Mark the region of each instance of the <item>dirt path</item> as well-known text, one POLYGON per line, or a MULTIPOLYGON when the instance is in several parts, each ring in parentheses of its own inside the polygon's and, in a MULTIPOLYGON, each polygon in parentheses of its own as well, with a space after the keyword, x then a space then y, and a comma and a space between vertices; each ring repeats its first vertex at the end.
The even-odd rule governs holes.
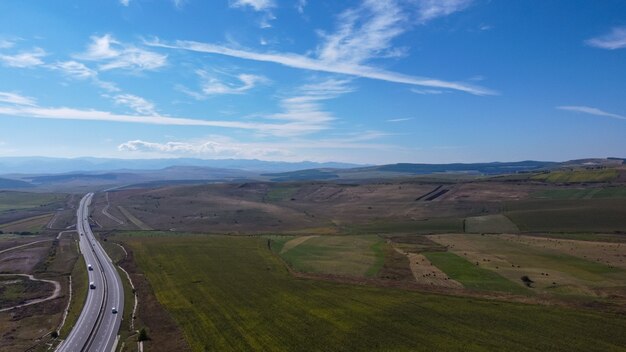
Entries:
POLYGON ((400 249, 395 247, 392 245, 395 251, 406 256, 409 260, 409 265, 416 282, 423 284, 449 288, 463 288, 462 284, 450 278, 443 272, 429 261, 426 257, 421 254, 415 253, 405 252, 400 249))
POLYGON ((121 225, 125 222, 112 215, 108 212, 108 210, 110 206, 109 198, 109 194, 107 191, 106 196, 107 204, 102 210, 102 214, 103 214, 112 220, 116 222, 121 225))
POLYGON ((135 225, 140 229, 143 230, 152 230, 152 228, 147 225, 133 215, 127 210, 121 206, 118 206, 118 209, 135 225))
POLYGON ((312 238, 318 237, 320 237, 316 235, 313 235, 309 236, 304 236, 298 237, 287 242, 286 242, 281 251, 280 254, 282 254, 294 248, 308 240, 312 238))
POLYGON ((57 298, 60 294, 61 290, 61 286, 59 282, 51 280, 41 279, 36 279, 33 275, 25 274, 0 274, 0 276, 20 276, 27 277, 33 281, 38 281, 50 283, 55 286, 54 292, 49 297, 40 299, 35 299, 22 304, 6 308, 0 309, 0 312, 2 312, 31 305, 40 303, 57 298))

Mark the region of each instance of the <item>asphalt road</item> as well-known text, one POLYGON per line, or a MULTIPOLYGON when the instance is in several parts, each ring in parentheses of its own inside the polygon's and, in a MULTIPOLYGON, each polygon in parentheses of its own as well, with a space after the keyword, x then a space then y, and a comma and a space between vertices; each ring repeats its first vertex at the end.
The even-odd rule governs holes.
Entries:
POLYGON ((92 233, 88 218, 90 213, 88 209, 94 193, 89 193, 82 198, 77 213, 77 230, 80 238, 79 245, 87 265, 91 265, 94 270, 88 271, 89 281, 95 283, 95 289, 90 288, 82 311, 76 323, 68 336, 56 350, 60 352, 76 352, 80 351, 109 352, 115 347, 117 335, 120 326, 123 313, 124 297, 121 279, 111 260, 97 241, 92 233), (117 314, 112 313, 113 306, 118 310, 117 314))

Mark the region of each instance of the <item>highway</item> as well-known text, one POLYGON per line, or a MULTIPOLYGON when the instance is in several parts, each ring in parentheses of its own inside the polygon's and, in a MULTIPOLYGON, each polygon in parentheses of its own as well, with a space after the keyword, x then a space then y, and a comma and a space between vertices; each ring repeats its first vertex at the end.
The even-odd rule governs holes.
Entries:
POLYGON ((95 283, 95 289, 88 288, 88 294, 82 312, 67 338, 60 344, 56 351, 61 352, 76 352, 80 351, 109 352, 115 349, 117 336, 123 315, 124 295, 121 279, 115 267, 106 253, 93 235, 89 222, 89 206, 94 194, 90 192, 81 199, 77 212, 77 224, 76 228, 79 235, 79 246, 85 260, 85 265, 91 265, 93 270, 88 270, 89 282, 95 283), (111 311, 114 307, 118 310, 117 315, 111 311))

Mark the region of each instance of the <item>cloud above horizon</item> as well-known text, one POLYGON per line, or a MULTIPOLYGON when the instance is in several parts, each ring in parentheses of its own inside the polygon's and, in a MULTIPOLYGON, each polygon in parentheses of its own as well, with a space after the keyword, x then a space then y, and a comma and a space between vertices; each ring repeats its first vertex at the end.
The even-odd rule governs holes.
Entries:
POLYGON ((616 27, 612 28, 610 32, 601 36, 589 39, 584 42, 588 45, 599 48, 611 50, 626 48, 626 25, 621 27, 616 27))
POLYGON ((626 120, 626 116, 621 115, 608 112, 597 108, 585 106, 557 106, 556 108, 560 110, 568 111, 586 114, 604 117, 609 117, 613 118, 626 120))

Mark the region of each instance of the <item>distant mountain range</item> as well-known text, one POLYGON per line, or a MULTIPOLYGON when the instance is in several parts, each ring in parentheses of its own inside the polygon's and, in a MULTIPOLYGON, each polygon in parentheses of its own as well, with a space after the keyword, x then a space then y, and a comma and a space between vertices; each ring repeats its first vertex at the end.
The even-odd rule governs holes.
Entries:
POLYGON ((420 164, 404 163, 374 166, 368 166, 340 163, 325 163, 303 162, 293 163, 250 160, 157 159, 143 160, 106 159, 92 158, 65 159, 47 158, 0 158, 0 174, 4 174, 0 179, 0 189, 23 189, 34 188, 40 190, 79 191, 126 187, 151 187, 169 184, 180 184, 204 182, 239 182, 268 181, 272 182, 341 180, 346 181, 385 179, 396 177, 414 177, 420 175, 450 175, 454 177, 471 177, 481 175, 499 175, 550 170, 571 167, 615 166, 624 164, 624 159, 615 158, 574 160, 563 162, 528 161, 512 162, 433 164, 420 164))
POLYGON ((0 157, 0 175, 15 174, 48 174, 90 172, 97 171, 134 170, 157 170, 175 166, 210 167, 208 168, 233 169, 255 172, 284 172, 317 168, 333 168, 338 169, 351 168, 366 165, 333 162, 321 163, 307 161, 297 162, 266 161, 251 159, 207 159, 185 158, 149 159, 124 159, 84 157, 80 158, 21 157, 0 157))

